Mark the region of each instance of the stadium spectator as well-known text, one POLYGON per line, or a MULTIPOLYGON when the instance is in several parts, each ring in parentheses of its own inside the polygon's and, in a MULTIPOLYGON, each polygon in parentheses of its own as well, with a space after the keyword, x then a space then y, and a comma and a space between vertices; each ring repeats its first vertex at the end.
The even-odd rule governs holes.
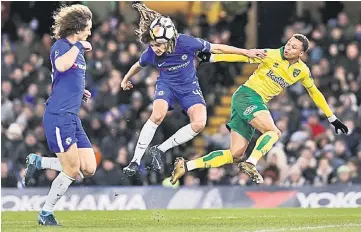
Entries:
POLYGON ((352 157, 354 158, 349 159, 349 160, 346 165, 350 170, 351 179, 352 183, 359 184, 361 184, 361 178, 360 171, 361 161, 356 158, 352 157))
POLYGON ((245 186, 249 186, 253 184, 253 182, 247 174, 242 172, 238 172, 238 175, 237 175, 231 179, 230 183, 233 185, 245 186))
POLYGON ((42 187, 50 186, 51 184, 58 174, 58 172, 54 170, 50 169, 48 169, 44 171, 43 175, 39 175, 41 176, 37 179, 37 186, 44 186, 42 187))
POLYGON ((314 182, 314 186, 323 186, 329 184, 332 178, 333 169, 329 162, 330 161, 326 158, 321 158, 319 161, 318 167, 316 171, 317 176, 315 177, 314 182))
MULTIPOLYGON (((279 184, 284 182, 288 174, 288 170, 287 157, 282 147, 275 145, 269 152, 266 158, 267 161, 266 161, 268 165, 272 165, 276 167, 278 172, 277 175, 274 175, 275 181, 274 179, 272 183, 279 185, 279 184)), ((266 172, 266 168, 265 171, 263 172, 266 172)), ((273 172, 276 173, 276 172, 277 171, 273 172)))
POLYGON ((333 184, 346 185, 350 186, 351 184, 352 186, 351 175, 351 171, 349 167, 345 165, 341 165, 337 170, 337 176, 334 180, 333 184))
POLYGON ((229 136, 230 135, 228 130, 224 124, 222 124, 219 129, 219 131, 215 134, 211 136, 209 136, 205 135, 206 142, 208 143, 207 150, 211 151, 214 150, 219 150, 228 149, 230 145, 230 141, 229 136))
POLYGON ((283 186, 288 187, 298 187, 302 186, 306 184, 306 180, 302 175, 302 171, 300 167, 296 164, 297 165, 294 165, 290 168, 288 177, 283 184, 283 186))
POLYGON ((118 169, 112 159, 104 158, 102 162, 101 168, 98 169, 93 178, 94 181, 96 185, 108 186, 117 185, 128 185, 131 183, 130 182, 125 176, 120 169, 118 169))
POLYGON ((279 179, 280 176, 278 175, 280 174, 279 171, 278 167, 274 165, 269 165, 264 171, 262 175, 264 179, 264 185, 268 186, 277 185, 278 185, 280 180, 279 179))
POLYGON ((184 179, 184 186, 191 187, 198 186, 200 183, 199 179, 194 176, 194 175, 189 174, 185 176, 184 179))
POLYGON ((17 179, 14 172, 9 170, 9 166, 7 162, 6 161, 2 159, 1 166, 1 187, 17 187, 17 179))

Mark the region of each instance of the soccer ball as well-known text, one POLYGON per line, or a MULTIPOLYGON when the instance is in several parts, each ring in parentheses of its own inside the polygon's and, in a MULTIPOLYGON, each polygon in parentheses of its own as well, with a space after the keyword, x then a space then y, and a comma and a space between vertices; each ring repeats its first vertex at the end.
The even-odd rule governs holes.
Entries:
POLYGON ((161 16, 156 19, 151 23, 150 30, 150 35, 153 40, 158 43, 166 43, 168 42, 175 36, 176 32, 175 27, 173 23, 170 18, 161 16))

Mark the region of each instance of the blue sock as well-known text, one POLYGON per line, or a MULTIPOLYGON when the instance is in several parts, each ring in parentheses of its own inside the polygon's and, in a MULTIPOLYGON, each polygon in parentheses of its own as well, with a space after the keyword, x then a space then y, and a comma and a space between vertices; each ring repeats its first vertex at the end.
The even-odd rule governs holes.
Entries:
POLYGON ((37 157, 35 161, 36 168, 38 169, 42 169, 42 158, 41 157, 37 157))
POLYGON ((40 214, 43 216, 48 216, 52 214, 52 212, 42 210, 41 212, 40 210, 40 214))

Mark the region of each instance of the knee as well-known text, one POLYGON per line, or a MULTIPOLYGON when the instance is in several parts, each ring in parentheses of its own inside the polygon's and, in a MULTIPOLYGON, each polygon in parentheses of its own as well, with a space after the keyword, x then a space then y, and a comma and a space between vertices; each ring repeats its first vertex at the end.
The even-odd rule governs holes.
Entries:
POLYGON ((74 178, 78 175, 80 168, 80 164, 76 162, 70 162, 64 165, 63 166, 63 172, 67 175, 73 178, 74 178))
POLYGON ((206 124, 206 120, 201 120, 197 121, 191 122, 191 126, 194 132, 199 133, 205 128, 206 124))
POLYGON ((166 114, 166 113, 159 112, 155 112, 153 111, 150 118, 151 121, 158 125, 160 125, 164 118, 166 114))
POLYGON ((281 132, 277 127, 273 127, 275 128, 272 128, 272 130, 269 130, 277 134, 278 138, 282 137, 281 136, 281 132))
POLYGON ((86 168, 81 170, 82 173, 84 177, 90 177, 94 175, 96 171, 96 167, 95 166, 93 167, 86 167, 86 168))

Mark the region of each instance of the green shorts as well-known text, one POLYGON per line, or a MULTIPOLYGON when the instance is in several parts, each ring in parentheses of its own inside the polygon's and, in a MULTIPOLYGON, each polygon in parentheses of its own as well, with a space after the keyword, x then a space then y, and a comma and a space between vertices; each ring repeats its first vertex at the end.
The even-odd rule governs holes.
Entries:
POLYGON ((227 124, 227 128, 233 130, 242 136, 250 142, 256 129, 248 123, 257 116, 257 112, 262 111, 268 111, 267 107, 264 103, 260 95, 252 89, 246 86, 242 85, 236 91, 232 96, 231 113, 231 120, 227 124))

